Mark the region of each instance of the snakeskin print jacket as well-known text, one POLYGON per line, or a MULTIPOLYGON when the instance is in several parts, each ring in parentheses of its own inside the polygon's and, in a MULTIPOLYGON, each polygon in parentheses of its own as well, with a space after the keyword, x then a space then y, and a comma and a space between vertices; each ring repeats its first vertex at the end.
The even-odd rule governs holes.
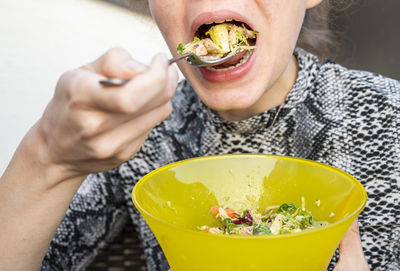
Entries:
POLYGON ((298 78, 283 105, 275 122, 271 125, 277 112, 277 107, 242 121, 226 121, 220 118, 202 103, 188 82, 182 80, 173 99, 173 113, 169 118, 154 128, 139 152, 129 161, 107 172, 91 174, 83 183, 73 200, 51 243, 40 270, 83 270, 94 258, 102 248, 106 246, 127 222, 135 226, 143 246, 149 271, 165 271, 169 269, 168 263, 155 237, 131 202, 131 192, 136 182, 147 173, 166 164, 180 160, 204 155, 257 152, 306 158, 328 164, 348 172, 359 180, 367 191, 369 200, 365 209, 359 217, 360 232, 366 258, 373 271, 400 270, 400 82, 372 73, 347 69, 331 61, 320 62, 315 56, 301 49, 295 49, 299 67, 298 78))

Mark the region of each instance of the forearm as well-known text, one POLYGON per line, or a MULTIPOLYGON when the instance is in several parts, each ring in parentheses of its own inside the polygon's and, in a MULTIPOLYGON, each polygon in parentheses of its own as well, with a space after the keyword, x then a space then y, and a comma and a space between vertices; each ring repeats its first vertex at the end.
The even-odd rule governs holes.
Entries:
POLYGON ((8 167, 0 180, 0 270, 37 270, 46 252, 50 242, 70 203, 85 176, 74 176, 66 174, 62 168, 49 162, 45 152, 45 144, 38 135, 37 127, 34 126, 21 143, 8 167))

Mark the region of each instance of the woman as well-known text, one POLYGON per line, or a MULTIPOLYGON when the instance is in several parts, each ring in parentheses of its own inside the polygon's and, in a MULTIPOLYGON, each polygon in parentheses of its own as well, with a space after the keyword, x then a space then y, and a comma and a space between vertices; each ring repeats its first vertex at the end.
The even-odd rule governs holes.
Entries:
MULTIPOLYGON (((398 206, 400 174, 400 145, 398 136, 400 111, 400 82, 365 72, 348 70, 332 62, 320 63, 316 57, 301 49, 295 49, 300 31, 302 39, 309 37, 314 22, 322 8, 330 4, 321 0, 222 0, 218 1, 166 0, 149 0, 152 13, 172 53, 179 43, 191 41, 197 28, 206 23, 235 19, 259 31, 256 47, 249 58, 238 66, 222 71, 196 68, 181 62, 179 67, 187 79, 177 86, 177 71, 167 63, 165 55, 156 55, 148 67, 137 62, 123 49, 112 49, 92 63, 66 73, 60 78, 53 97, 42 117, 25 136, 2 178, 0 184, 0 270, 57 270, 79 270, 88 265, 98 251, 112 239, 129 218, 136 227, 145 250, 148 270, 168 270, 169 266, 155 238, 131 202, 131 188, 144 174, 167 163, 195 156, 226 153, 259 152, 302 157, 326 163, 347 171, 361 181, 369 195, 369 203, 359 218, 361 241, 357 222, 353 224, 341 243, 339 260, 334 270, 395 270, 399 270, 399 217, 398 206), (125 86, 102 88, 98 81, 109 77, 117 77, 131 80, 125 86), (308 19, 302 22, 308 9, 308 19)), ((304 45, 313 46, 306 38, 304 45)))

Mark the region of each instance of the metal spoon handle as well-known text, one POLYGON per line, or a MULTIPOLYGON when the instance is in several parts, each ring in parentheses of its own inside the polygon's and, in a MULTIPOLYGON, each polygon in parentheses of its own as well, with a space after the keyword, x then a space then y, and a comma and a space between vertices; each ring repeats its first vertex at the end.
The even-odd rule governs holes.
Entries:
POLYGON ((117 78, 107 78, 109 79, 100 80, 99 83, 104 86, 121 86, 128 82, 126 81, 128 80, 117 78))
MULTIPOLYGON (((121 86, 127 83, 127 80, 122 79, 118 78, 110 78, 103 80, 99 81, 100 84, 104 86, 121 86)), ((169 59, 169 65, 170 65, 176 62, 191 56, 194 54, 192 53, 186 53, 188 54, 180 55, 179 55, 173 58, 169 59)))
POLYGON ((176 56, 176 57, 169 59, 169 63, 170 65, 176 62, 181 60, 192 56, 193 55, 195 54, 193 53, 187 53, 185 54, 176 56))

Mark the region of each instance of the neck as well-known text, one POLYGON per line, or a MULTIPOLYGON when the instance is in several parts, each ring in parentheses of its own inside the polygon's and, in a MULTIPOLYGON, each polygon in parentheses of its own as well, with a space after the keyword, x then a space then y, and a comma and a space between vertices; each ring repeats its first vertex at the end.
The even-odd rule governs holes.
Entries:
POLYGON ((287 96, 290 91, 293 87, 296 81, 298 70, 298 65, 296 57, 293 55, 289 62, 284 71, 278 80, 274 84, 271 88, 268 89, 254 105, 247 109, 238 111, 237 110, 221 111, 217 113, 220 117, 228 121, 236 121, 246 119, 250 117, 258 114, 262 112, 267 111, 284 103, 287 96))

